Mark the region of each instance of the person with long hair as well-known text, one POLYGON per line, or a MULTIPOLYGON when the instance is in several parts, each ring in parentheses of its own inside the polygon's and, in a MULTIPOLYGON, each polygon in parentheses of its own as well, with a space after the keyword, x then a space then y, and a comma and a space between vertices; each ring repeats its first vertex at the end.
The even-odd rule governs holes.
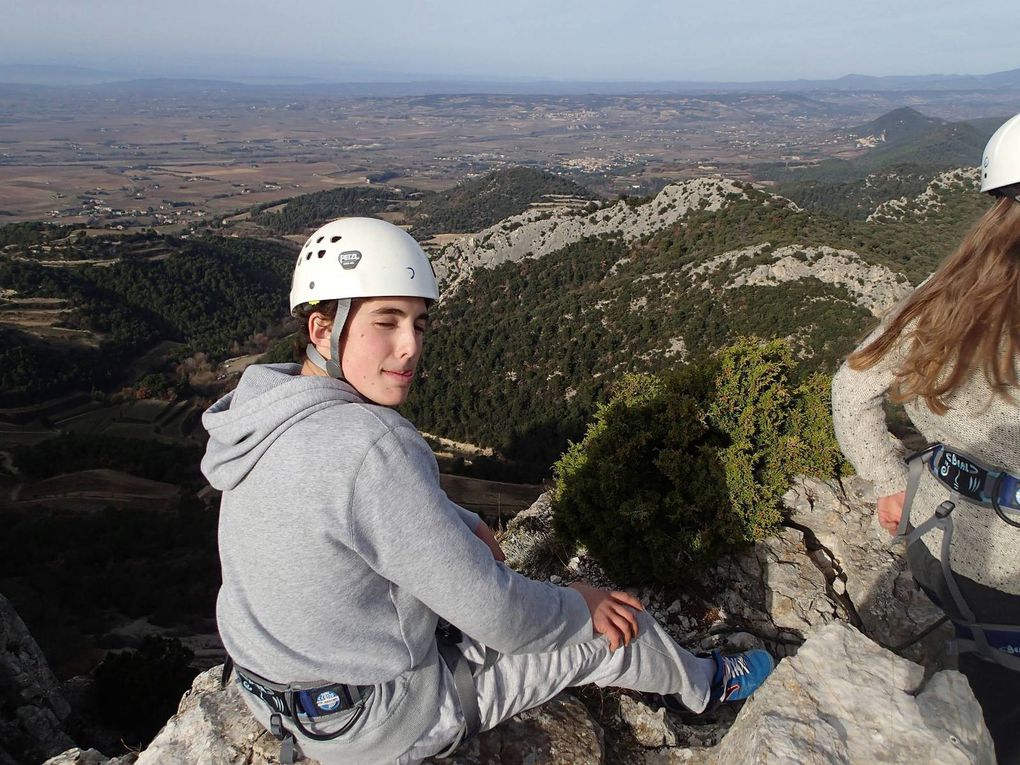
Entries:
POLYGON ((1001 126, 988 143, 983 156, 981 191, 992 194, 994 202, 935 273, 904 300, 846 361, 833 380, 833 419, 840 447, 861 476, 874 482, 878 524, 907 542, 907 557, 914 579, 955 624, 960 670, 967 676, 994 740, 999 763, 1020 763, 1020 378, 1020 118, 1019 114, 1001 126), (883 401, 885 396, 900 403, 930 446, 906 461, 887 429, 883 401))

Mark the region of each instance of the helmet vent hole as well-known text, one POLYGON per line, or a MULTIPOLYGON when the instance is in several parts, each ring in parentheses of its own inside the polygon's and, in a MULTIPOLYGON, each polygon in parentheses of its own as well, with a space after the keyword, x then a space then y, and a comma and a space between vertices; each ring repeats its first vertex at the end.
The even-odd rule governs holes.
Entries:
POLYGON ((322 242, 324 238, 324 236, 320 236, 316 241, 317 244, 322 242))
POLYGON ((313 281, 312 280, 309 284, 309 289, 314 289, 315 287, 315 282, 313 281))
POLYGON ((306 254, 306 261, 311 259, 313 253, 311 252, 313 251, 308 251, 306 254))
POLYGON ((317 257, 321 259, 326 253, 326 249, 318 250, 317 257))
POLYGON ((338 242, 341 238, 341 236, 337 235, 332 237, 331 236, 330 243, 334 243, 338 242))

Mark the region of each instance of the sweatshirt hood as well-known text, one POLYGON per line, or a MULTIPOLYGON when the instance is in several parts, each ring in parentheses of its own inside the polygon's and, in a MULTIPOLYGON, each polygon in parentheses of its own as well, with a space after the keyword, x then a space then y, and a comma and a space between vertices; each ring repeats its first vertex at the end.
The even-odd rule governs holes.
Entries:
POLYGON ((214 488, 221 491, 233 489, 245 478, 268 448, 288 429, 308 416, 324 408, 354 403, 369 404, 349 383, 326 377, 301 375, 299 364, 250 365, 244 372, 236 388, 213 404, 202 416, 202 423, 210 437, 201 465, 202 472, 214 488))

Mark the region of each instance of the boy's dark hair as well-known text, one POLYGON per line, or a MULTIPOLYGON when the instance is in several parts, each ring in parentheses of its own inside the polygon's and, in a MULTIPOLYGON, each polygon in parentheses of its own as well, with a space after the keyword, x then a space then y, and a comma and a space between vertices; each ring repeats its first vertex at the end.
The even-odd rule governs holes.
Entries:
POLYGON ((300 324, 298 331, 295 336, 293 354, 296 359, 304 360, 307 346, 311 342, 308 330, 308 318, 317 312, 332 321, 336 315, 339 301, 335 299, 313 303, 305 303, 298 306, 294 309, 294 315, 300 324))

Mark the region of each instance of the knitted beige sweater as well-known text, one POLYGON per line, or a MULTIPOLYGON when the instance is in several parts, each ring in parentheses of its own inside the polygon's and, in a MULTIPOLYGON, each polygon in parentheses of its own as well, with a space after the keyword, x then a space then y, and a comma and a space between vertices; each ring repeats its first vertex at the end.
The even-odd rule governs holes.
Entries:
MULTIPOLYGON (((861 477, 871 480, 879 497, 905 490, 908 477, 901 445, 887 430, 882 400, 894 381, 893 372, 902 358, 907 344, 901 342, 900 347, 888 353, 875 367, 857 372, 844 364, 834 378, 832 392, 833 418, 837 437, 843 452, 861 477)), ((993 394, 982 371, 977 370, 947 400, 949 411, 944 415, 936 415, 919 399, 904 406, 910 419, 928 442, 942 442, 1020 478, 1020 405, 993 394)), ((1020 596, 1020 529, 1005 524, 992 509, 957 499, 951 559, 953 570, 977 582, 1020 596)), ((930 517, 936 507, 949 496, 948 489, 925 470, 911 512, 911 523, 916 526, 930 517)), ((922 539, 938 559, 942 535, 936 528, 922 539)), ((881 326, 863 344, 870 342, 882 330, 881 326)))

